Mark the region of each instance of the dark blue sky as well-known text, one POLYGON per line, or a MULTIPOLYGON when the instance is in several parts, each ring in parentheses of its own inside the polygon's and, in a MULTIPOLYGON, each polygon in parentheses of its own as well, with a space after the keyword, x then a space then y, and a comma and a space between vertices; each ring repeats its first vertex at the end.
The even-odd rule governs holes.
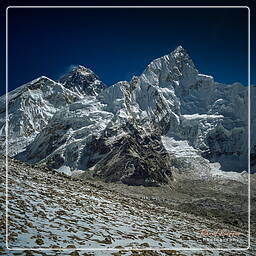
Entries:
MULTIPOLYGON (((247 23, 247 9, 149 9, 78 9, 9 9, 9 91, 39 76, 44 75, 56 80, 67 71, 71 65, 80 64, 91 68, 108 86, 120 80, 129 80, 134 75, 139 75, 146 67, 149 62, 174 50, 178 45, 182 45, 187 51, 201 73, 213 75, 218 82, 231 83, 238 81, 247 84, 247 46, 248 42, 247 23)), ((252 82, 256 83, 255 74, 252 74, 252 82)))

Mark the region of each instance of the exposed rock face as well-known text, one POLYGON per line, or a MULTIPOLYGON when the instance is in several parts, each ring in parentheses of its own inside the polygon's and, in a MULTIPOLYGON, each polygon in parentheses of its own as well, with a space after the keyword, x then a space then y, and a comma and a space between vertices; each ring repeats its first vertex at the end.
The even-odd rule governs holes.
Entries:
MULTIPOLYGON (((50 119, 38 135, 27 147, 23 153, 15 155, 19 159, 33 163, 45 163, 52 168, 69 173, 75 170, 90 170, 97 176, 109 181, 120 181, 128 184, 139 185, 157 185, 165 183, 172 178, 172 170, 184 171, 191 168, 200 176, 215 175, 222 175, 221 170, 228 171, 247 171, 247 155, 248 145, 247 141, 248 123, 248 88, 238 83, 231 85, 226 85, 214 82, 213 77, 199 73, 186 51, 180 46, 173 52, 151 62, 141 75, 133 78, 130 82, 122 81, 104 89, 95 74, 83 67, 79 66, 59 81, 71 90, 65 89, 78 97, 83 97, 78 101, 74 101, 60 108, 50 119)), ((252 132, 252 160, 255 160, 255 137, 252 132)), ((255 129, 255 111, 252 111, 251 129, 255 129)), ((255 87, 251 87, 251 99, 255 99, 256 91, 255 87)))
POLYGON ((256 86, 252 86, 250 92, 251 98, 250 96, 251 102, 250 108, 251 110, 251 127, 250 131, 251 137, 250 144, 251 142, 251 170, 254 172, 256 172, 256 138, 255 134, 256 128, 256 86))
MULTIPOLYGON (((171 180, 172 170, 173 168, 170 155, 166 150, 161 142, 161 137, 156 134, 145 135, 136 129, 134 125, 127 123, 123 129, 127 131, 127 134, 114 142, 108 150, 109 152, 89 170, 93 173, 93 176, 102 178, 110 182, 121 182, 125 184, 133 185, 156 186, 167 183, 171 180)), ((103 148, 107 149, 106 143, 103 148)))
POLYGON ((80 95, 88 95, 95 96, 99 94, 102 90, 106 88, 106 85, 101 81, 99 79, 93 72, 93 71, 80 65, 76 67, 71 71, 71 72, 65 75, 61 78, 60 77, 59 82, 62 84, 67 88, 79 94, 80 95))

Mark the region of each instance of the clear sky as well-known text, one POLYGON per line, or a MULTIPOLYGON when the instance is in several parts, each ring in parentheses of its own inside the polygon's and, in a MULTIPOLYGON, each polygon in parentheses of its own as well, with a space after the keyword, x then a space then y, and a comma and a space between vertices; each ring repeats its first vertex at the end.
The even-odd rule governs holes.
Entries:
MULTIPOLYGON (((169 53, 180 44, 185 48, 201 73, 213 75, 216 81, 226 83, 240 82, 247 85, 247 50, 248 38, 247 9, 159 9, 83 9, 9 9, 9 91, 39 76, 44 75, 53 79, 57 79, 69 70, 70 66, 80 64, 93 70, 105 84, 110 85, 120 80, 130 80, 133 75, 140 75, 150 61, 169 53)), ((253 73, 253 83, 255 83, 255 77, 253 73)))

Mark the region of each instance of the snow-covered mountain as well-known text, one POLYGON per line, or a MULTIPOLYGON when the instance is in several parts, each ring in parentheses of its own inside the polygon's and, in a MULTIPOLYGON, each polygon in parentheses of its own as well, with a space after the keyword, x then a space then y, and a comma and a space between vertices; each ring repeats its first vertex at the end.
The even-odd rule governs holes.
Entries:
MULTIPOLYGON (((215 82, 212 76, 200 74, 185 50, 180 46, 170 53, 151 62, 140 76, 132 78, 130 82, 122 81, 109 87, 105 86, 91 70, 79 66, 66 75, 53 85, 74 96, 73 100, 55 107, 45 124, 27 144, 29 144, 24 151, 16 155, 16 158, 33 163, 45 163, 52 168, 70 173, 75 170, 83 170, 85 175, 97 176, 109 181, 119 181, 130 184, 139 185, 158 185, 172 180, 172 172, 179 171, 194 170, 195 174, 202 176, 217 175, 222 174, 221 170, 230 171, 247 171, 247 166, 248 88, 238 83, 231 85, 226 85, 215 82)), ((252 132, 252 155, 255 156, 255 137, 252 132)), ((252 110, 252 128, 255 129, 255 114, 252 110)), ((34 122, 35 116, 27 116, 25 120, 34 122)), ((251 87, 251 96, 255 99, 255 87, 251 87)), ((43 113, 46 105, 38 107, 43 113)), ((12 114, 15 110, 8 112, 12 114)))
MULTIPOLYGON (((24 150, 27 145, 34 140, 37 134, 46 126, 48 122, 57 111, 63 107, 80 99, 80 96, 66 88, 63 85, 43 76, 40 77, 8 93, 8 117, 9 121, 8 132, 8 150, 10 157, 24 150)), ((0 138, 1 142, 0 151, 5 152, 5 146, 6 110, 6 95, 0 97, 0 138)))
POLYGON ((94 96, 96 95, 104 89, 106 88, 106 85, 101 81, 99 79, 94 73, 93 71, 80 65, 78 66, 73 68, 72 71, 60 78, 59 81, 62 84, 67 88, 81 95, 90 95, 94 96))

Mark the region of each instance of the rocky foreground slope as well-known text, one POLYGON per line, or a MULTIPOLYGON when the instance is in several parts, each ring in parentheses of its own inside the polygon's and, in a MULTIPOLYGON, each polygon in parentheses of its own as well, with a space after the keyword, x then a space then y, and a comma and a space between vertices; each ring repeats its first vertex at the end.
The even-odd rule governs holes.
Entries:
MULTIPOLYGON (((211 181, 211 186, 202 179, 193 180, 175 175, 176 183, 171 186, 155 187, 151 188, 112 183, 104 183, 100 181, 93 181, 75 180, 42 166, 35 166, 9 159, 8 184, 8 245, 13 251, 6 250, 4 242, 5 236, 5 159, 1 156, 0 163, 0 200, 1 212, 0 245, 1 255, 109 255, 117 256, 122 255, 247 255, 255 255, 255 233, 251 234, 251 249, 245 250, 248 245, 247 222, 247 185, 239 182, 217 181, 211 181), (198 248, 205 249, 195 251, 181 250, 179 248, 198 248), (42 250, 36 251, 35 248, 54 248, 55 250, 42 250), (226 248, 228 251, 211 251, 218 248, 226 248), (22 251, 16 248, 33 248, 22 251), (58 248, 68 248, 64 251, 57 250, 58 248), (150 247, 154 251, 144 251, 150 247), (243 248, 240 250, 231 250, 235 248, 243 248), (88 250, 81 250, 77 248, 83 248, 88 250), (159 247, 162 251, 156 251, 159 247)), ((252 174, 252 219, 251 230, 255 232, 255 178, 252 174)))

